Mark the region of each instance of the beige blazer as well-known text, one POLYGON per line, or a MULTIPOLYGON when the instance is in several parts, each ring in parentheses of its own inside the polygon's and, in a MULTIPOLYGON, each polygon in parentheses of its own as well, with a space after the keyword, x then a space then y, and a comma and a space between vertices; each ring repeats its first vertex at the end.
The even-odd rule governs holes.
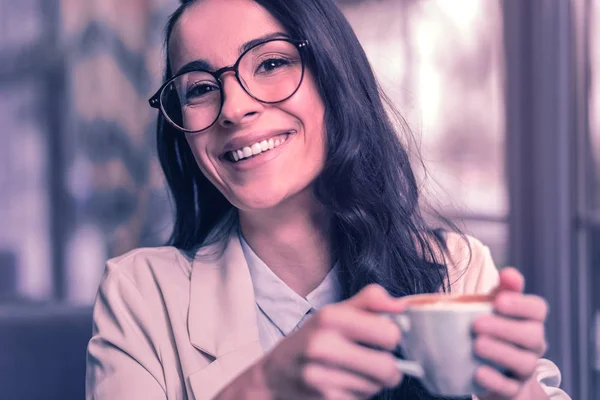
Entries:
MULTIPOLYGON (((208 260, 197 256, 193 261, 173 247, 147 248, 137 249, 109 261, 102 279, 94 308, 93 336, 88 344, 86 380, 86 398, 107 400, 126 399, 210 399, 235 377, 263 355, 258 332, 256 309, 251 279, 238 236, 234 233, 230 238, 225 251, 221 255, 208 260)), ((462 293, 486 292, 496 284, 498 275, 487 247, 474 239, 470 239, 473 254, 468 269, 464 262, 469 259, 466 245, 457 235, 451 234, 448 239, 452 260, 449 266, 453 292, 462 293)), ((560 379, 559 370, 552 364, 542 359, 538 377, 551 386, 558 386, 560 379)), ((555 389, 554 398, 567 399, 559 389, 555 389)), ((206 248, 200 254, 206 254, 215 249, 206 248)))

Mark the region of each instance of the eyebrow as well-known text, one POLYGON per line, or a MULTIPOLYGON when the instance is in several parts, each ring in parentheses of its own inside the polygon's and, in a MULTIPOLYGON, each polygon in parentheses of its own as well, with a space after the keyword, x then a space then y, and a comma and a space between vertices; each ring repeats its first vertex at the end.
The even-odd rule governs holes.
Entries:
MULTIPOLYGON (((258 44, 264 41, 277 38, 285 38, 290 39, 290 36, 288 34, 281 32, 274 32, 256 38, 246 42, 240 46, 238 50, 238 54, 240 55, 249 49, 258 44)), ((197 59, 186 64, 179 69, 173 76, 178 75, 199 69, 211 71, 217 70, 206 60, 202 59, 197 59)))

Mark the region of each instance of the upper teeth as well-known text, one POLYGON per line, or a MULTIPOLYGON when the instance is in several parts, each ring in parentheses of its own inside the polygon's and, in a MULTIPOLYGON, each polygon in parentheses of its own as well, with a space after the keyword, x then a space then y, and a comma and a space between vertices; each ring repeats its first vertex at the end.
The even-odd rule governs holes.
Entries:
POLYGON ((275 138, 272 138, 255 143, 249 146, 244 147, 240 149, 229 152, 228 154, 236 161, 256 155, 274 148, 280 145, 287 140, 290 134, 286 133, 287 134, 280 135, 275 138))

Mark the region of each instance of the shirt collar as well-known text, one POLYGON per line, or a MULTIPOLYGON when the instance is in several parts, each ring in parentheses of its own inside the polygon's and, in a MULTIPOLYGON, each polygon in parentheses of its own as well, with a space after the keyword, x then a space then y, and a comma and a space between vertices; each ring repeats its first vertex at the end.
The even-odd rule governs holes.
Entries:
POLYGON ((339 268, 337 264, 331 269, 319 286, 304 298, 294 291, 277 276, 256 254, 250 247, 240 232, 239 236, 245 258, 248 265, 254 289, 256 303, 271 321, 281 330, 284 335, 289 335, 311 309, 318 310, 324 306, 340 300, 339 273, 339 268))

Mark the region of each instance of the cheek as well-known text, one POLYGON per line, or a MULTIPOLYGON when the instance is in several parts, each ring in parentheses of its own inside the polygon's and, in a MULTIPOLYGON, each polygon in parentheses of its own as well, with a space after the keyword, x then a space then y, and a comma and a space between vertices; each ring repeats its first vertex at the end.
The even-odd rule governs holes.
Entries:
POLYGON ((205 138, 199 135, 195 136, 190 136, 186 137, 187 143, 190 148, 198 166, 202 173, 208 178, 212 181, 211 175, 213 175, 212 170, 213 170, 212 165, 208 157, 206 148, 207 144, 205 138))
POLYGON ((313 80, 311 78, 308 83, 306 92, 303 97, 302 101, 306 108, 309 116, 311 116, 315 126, 323 126, 323 124, 325 109, 323 101, 321 97, 313 80))
POLYGON ((188 145, 192 152, 196 160, 199 165, 201 163, 202 147, 203 147, 201 141, 198 140, 193 137, 186 137, 186 138, 188 145))
POLYGON ((302 121, 307 134, 311 136, 311 140, 325 146, 326 137, 325 120, 324 122, 325 112, 325 107, 312 76, 308 75, 305 80, 295 99, 295 107, 302 121))
POLYGON ((325 112, 323 103, 318 93, 315 93, 312 101, 310 102, 311 106, 307 111, 306 129, 310 131, 306 133, 311 136, 310 141, 312 141, 316 151, 319 153, 317 158, 322 161, 325 157, 327 138, 325 119, 325 112))

